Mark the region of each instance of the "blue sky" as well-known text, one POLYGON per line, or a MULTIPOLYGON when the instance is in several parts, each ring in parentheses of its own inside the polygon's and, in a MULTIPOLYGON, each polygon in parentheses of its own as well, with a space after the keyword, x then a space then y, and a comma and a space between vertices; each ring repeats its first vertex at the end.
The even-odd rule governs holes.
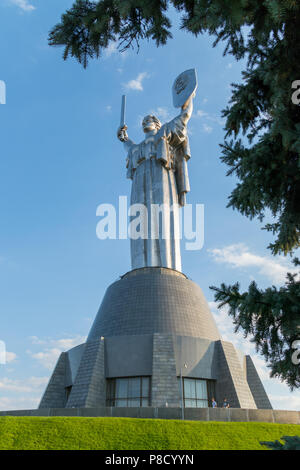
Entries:
POLYGON ((178 16, 171 12, 174 26, 173 38, 166 47, 156 48, 152 43, 142 42, 139 54, 131 50, 120 55, 113 43, 100 60, 91 62, 86 71, 74 60, 63 61, 61 48, 50 48, 47 44, 47 34, 66 9, 72 5, 72 0, 0 0, 1 80, 5 81, 7 89, 6 105, 0 105, 1 138, 0 197, 1 220, 0 241, 0 340, 5 341, 8 353, 6 365, 0 365, 0 410, 36 408, 60 352, 84 341, 108 285, 130 269, 129 240, 99 240, 96 236, 96 207, 103 202, 117 205, 119 195, 130 195, 130 180, 126 179, 124 149, 115 136, 120 118, 121 94, 127 94, 127 114, 128 134, 137 142, 142 140, 141 118, 152 111, 164 122, 177 114, 172 105, 171 87, 176 76, 185 69, 196 68, 198 76, 198 89, 194 104, 194 113, 189 125, 192 158, 189 163, 191 190, 188 196, 188 203, 205 205, 205 244, 201 251, 182 251, 183 272, 200 285, 209 302, 223 337, 253 356, 273 405, 276 409, 300 409, 299 392, 290 393, 288 387, 277 380, 269 378, 263 359, 255 354, 253 346, 239 334, 234 334, 232 324, 225 311, 217 311, 209 286, 239 281, 244 289, 254 278, 262 288, 282 284, 291 262, 281 257, 272 258, 266 248, 271 239, 256 221, 250 221, 238 213, 226 208, 227 198, 236 183, 235 179, 226 177, 226 168, 220 161, 220 148, 224 135, 221 111, 226 105, 230 96, 230 84, 240 80, 243 64, 222 55, 223 46, 212 49, 212 38, 205 36, 195 38, 177 29, 178 16))

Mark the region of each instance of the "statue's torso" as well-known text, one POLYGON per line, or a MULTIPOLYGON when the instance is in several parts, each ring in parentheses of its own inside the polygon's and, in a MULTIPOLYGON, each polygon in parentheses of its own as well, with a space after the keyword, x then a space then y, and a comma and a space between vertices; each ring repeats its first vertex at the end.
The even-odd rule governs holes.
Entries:
POLYGON ((148 137, 137 146, 138 148, 138 163, 143 160, 146 159, 155 158, 157 155, 156 147, 155 143, 154 136, 149 136, 151 137, 148 137))
POLYGON ((173 168, 174 156, 174 151, 172 146, 168 142, 164 141, 164 155, 161 155, 158 145, 159 139, 155 136, 150 136, 145 138, 142 142, 134 146, 132 150, 133 165, 136 169, 143 161, 154 158, 160 161, 160 162, 167 170, 173 168))

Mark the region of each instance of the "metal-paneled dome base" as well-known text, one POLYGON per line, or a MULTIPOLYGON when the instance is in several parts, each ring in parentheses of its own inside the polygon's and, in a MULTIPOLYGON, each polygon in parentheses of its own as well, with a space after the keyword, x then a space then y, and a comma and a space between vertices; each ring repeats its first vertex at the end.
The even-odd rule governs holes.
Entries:
POLYGON ((195 337, 213 340, 219 340, 220 336, 217 328, 205 298, 199 286, 187 278, 183 273, 169 269, 156 267, 137 269, 125 274, 121 279, 108 287, 97 315, 88 337, 88 342, 103 337, 130 335, 141 335, 157 333, 171 333, 177 335, 195 337))
POLYGON ((237 351, 232 343, 222 340, 207 303, 200 287, 180 272, 168 268, 155 267, 137 269, 126 273, 119 280, 108 287, 86 342, 61 354, 38 408, 81 408, 104 407, 111 402, 115 381, 124 378, 149 378, 148 400, 152 407, 179 407, 182 403, 182 380, 188 379, 206 381, 207 394, 212 393, 220 404, 226 396, 230 403, 231 407, 252 409, 259 408, 270 409, 271 405, 250 356, 245 356, 237 351))

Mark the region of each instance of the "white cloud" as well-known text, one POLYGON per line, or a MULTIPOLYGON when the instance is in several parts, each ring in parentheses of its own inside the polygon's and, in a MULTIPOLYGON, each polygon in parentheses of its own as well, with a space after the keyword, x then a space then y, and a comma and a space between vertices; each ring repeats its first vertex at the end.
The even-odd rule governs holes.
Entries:
MULTIPOLYGON (((23 379, 19 379, 14 375, 14 379, 7 377, 0 378, 0 410, 29 409, 36 408, 40 401, 43 392, 49 380, 49 377, 38 377, 34 376, 23 379)), ((61 338, 40 338, 36 336, 32 336, 29 338, 32 344, 32 350, 26 352, 35 360, 47 369, 51 373, 61 352, 66 351, 86 341, 86 336, 76 335, 72 336, 66 335, 61 338)), ((13 353, 10 353, 10 361, 14 360, 17 356, 13 353)), ((5 372, 10 372, 7 367, 5 372)))
POLYGON ((26 380, 29 386, 32 386, 33 390, 40 389, 42 389, 43 390, 45 386, 48 382, 49 381, 49 377, 40 377, 32 376, 27 379, 26 380))
POLYGON ((31 340, 32 344, 37 344, 37 345, 41 344, 45 344, 45 340, 42 340, 40 339, 36 336, 32 336, 28 338, 31 340))
POLYGON ((0 410, 36 409, 40 401, 42 392, 43 392, 49 380, 49 377, 37 377, 33 376, 23 380, 15 380, 5 377, 0 380, 0 410), (7 391, 8 395, 4 395, 7 391))
POLYGON ((14 353, 12 352, 8 352, 7 350, 6 355, 6 363, 9 363, 14 361, 17 357, 18 356, 14 353))
POLYGON ((39 389, 44 388, 48 381, 48 377, 31 377, 23 381, 19 380, 10 379, 10 378, 5 377, 0 380, 0 388, 1 392, 4 391, 8 391, 22 393, 31 393, 35 392, 39 389))
POLYGON ((38 336, 32 336, 28 338, 31 340, 32 344, 41 345, 45 345, 48 347, 52 346, 63 350, 71 349, 71 348, 83 343, 86 341, 86 336, 79 335, 75 335, 70 337, 58 339, 48 338, 43 339, 36 337, 38 336))
POLYGON ((274 409, 283 410, 292 410, 296 411, 300 409, 300 398, 299 393, 296 395, 291 394, 289 395, 270 395, 269 397, 273 405, 274 409))
POLYGON ((35 10, 35 7, 26 0, 10 0, 11 3, 17 6, 24 11, 31 11, 35 10))
POLYGON ((171 118, 171 116, 169 110, 165 107, 159 107, 154 110, 150 110, 149 114, 153 114, 154 115, 158 118, 164 121, 170 120, 171 118))
POLYGON ((207 115, 209 114, 202 110, 197 110, 196 115, 196 116, 200 118, 205 117, 209 116, 207 115))
POLYGON ((142 83, 144 79, 149 77, 148 73, 146 72, 142 72, 141 74, 140 72, 136 78, 131 80, 124 84, 124 87, 128 89, 140 91, 143 91, 143 87, 142 83))
POLYGON ((43 351, 36 353, 30 353, 33 358, 37 360, 46 368, 50 370, 54 368, 56 362, 59 356, 62 351, 61 350, 56 348, 51 348, 53 349, 47 349, 43 351))
POLYGON ((213 128, 204 123, 203 126, 203 128, 204 132, 209 133, 211 133, 213 130, 213 128))
POLYGON ((220 249, 211 249, 207 251, 212 255, 214 260, 218 263, 225 263, 234 268, 247 268, 256 269, 260 275, 265 276, 275 284, 281 284, 285 282, 287 272, 291 272, 293 273, 297 272, 293 266, 282 255, 275 258, 257 255, 250 252, 249 248, 244 243, 237 244, 230 245, 220 249))
POLYGON ((30 396, 24 397, 23 396, 17 397, 13 397, 1 396, 0 399, 0 410, 6 411, 9 410, 20 410, 35 409, 37 408, 40 401, 40 397, 28 397, 30 396))
POLYGON ((118 49, 118 41, 111 41, 108 46, 105 50, 105 57, 107 58, 112 57, 110 56, 116 53, 119 52, 118 49))
POLYGON ((253 352, 250 354, 253 361, 258 374, 262 381, 267 382, 265 381, 270 381, 275 382, 273 381, 277 379, 270 378, 270 370, 267 366, 265 361, 263 357, 255 353, 253 345, 251 343, 251 348, 253 348, 253 352))
MULTIPOLYGON (((205 120, 207 125, 207 122, 217 124, 221 126, 224 126, 225 120, 221 118, 214 114, 211 114, 207 112, 200 109, 196 111, 196 112, 193 116, 193 117, 205 120)), ((208 100, 203 100, 203 102, 206 102, 208 100)))
POLYGON ((253 346, 248 339, 246 341, 241 331, 234 333, 234 326, 232 320, 228 314, 228 308, 229 307, 225 306, 220 309, 217 308, 217 302, 209 302, 209 306, 213 313, 214 318, 223 340, 233 343, 236 348, 242 350, 245 354, 249 354, 253 352, 253 346))
POLYGON ((61 353, 70 349, 86 341, 86 336, 77 335, 69 338, 55 339, 49 339, 42 340, 33 335, 31 338, 32 344, 45 346, 43 350, 37 352, 27 351, 28 354, 42 364, 46 369, 52 370, 54 367, 58 358, 61 353))
POLYGON ((147 114, 151 114, 154 115, 162 121, 162 123, 166 122, 172 119, 172 117, 170 111, 165 107, 158 107, 155 109, 151 108, 153 109, 148 110, 148 112, 143 115, 139 114, 137 117, 136 121, 136 125, 135 127, 139 129, 142 128, 142 122, 144 118, 147 114))
POLYGON ((4 391, 16 391, 22 393, 27 393, 31 392, 31 387, 29 387, 23 384, 23 385, 18 381, 7 378, 3 378, 0 382, 0 388, 1 392, 4 391))
POLYGON ((81 336, 77 335, 77 336, 70 338, 65 338, 57 340, 53 340, 51 341, 53 345, 64 351, 68 350, 76 346, 85 342, 86 340, 86 336, 81 336))

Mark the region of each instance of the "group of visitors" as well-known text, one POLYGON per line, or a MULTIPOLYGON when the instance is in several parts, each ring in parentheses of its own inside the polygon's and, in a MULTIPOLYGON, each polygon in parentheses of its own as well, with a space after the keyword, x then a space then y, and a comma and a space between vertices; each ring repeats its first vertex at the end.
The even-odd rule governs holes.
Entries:
MULTIPOLYGON (((228 402, 227 398, 224 398, 224 399, 223 403, 222 408, 229 408, 230 406, 229 402, 228 402)), ((213 408, 217 408, 218 406, 216 401, 215 398, 212 398, 212 406, 213 408)))

